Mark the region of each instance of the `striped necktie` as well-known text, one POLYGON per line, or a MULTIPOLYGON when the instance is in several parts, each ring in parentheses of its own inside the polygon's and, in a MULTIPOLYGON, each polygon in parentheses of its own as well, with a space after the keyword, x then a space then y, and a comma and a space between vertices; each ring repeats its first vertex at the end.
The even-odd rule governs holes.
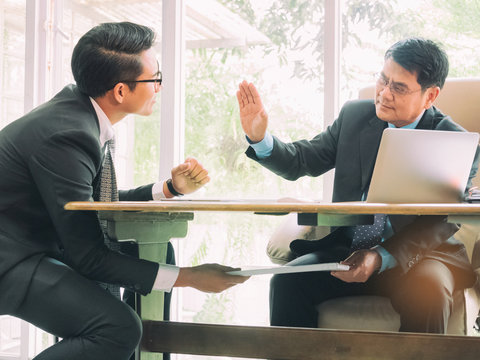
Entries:
MULTIPOLYGON (((105 155, 103 165, 101 171, 100 178, 94 190, 94 200, 105 202, 118 201, 119 199, 114 165, 115 143, 113 138, 105 143, 105 155)), ((104 234, 104 241, 106 246, 113 251, 120 251, 120 243, 114 241, 109 238, 107 230, 107 220, 99 220, 102 229, 104 234)), ((117 297, 120 298, 120 287, 116 285, 102 283, 98 283, 104 288, 108 290, 117 297)))

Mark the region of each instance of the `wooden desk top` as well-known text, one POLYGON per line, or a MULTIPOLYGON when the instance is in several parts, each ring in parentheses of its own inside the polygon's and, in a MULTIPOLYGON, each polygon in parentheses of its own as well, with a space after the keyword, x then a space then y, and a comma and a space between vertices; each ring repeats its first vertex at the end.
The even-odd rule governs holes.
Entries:
POLYGON ((459 203, 447 204, 391 204, 356 202, 331 203, 291 201, 286 202, 273 200, 171 200, 167 201, 129 202, 70 202, 65 205, 66 210, 124 211, 129 212, 184 212, 207 211, 273 213, 309 213, 332 214, 374 214, 378 213, 391 214, 416 215, 480 215, 480 204, 459 203))

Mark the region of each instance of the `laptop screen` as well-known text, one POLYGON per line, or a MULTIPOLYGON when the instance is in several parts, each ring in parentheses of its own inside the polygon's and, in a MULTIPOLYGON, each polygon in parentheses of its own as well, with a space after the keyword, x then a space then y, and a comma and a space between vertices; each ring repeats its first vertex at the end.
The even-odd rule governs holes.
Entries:
POLYGON ((386 128, 383 133, 367 197, 367 202, 382 203, 453 203, 462 202, 479 139, 479 134, 466 132, 429 130, 404 129, 386 128))

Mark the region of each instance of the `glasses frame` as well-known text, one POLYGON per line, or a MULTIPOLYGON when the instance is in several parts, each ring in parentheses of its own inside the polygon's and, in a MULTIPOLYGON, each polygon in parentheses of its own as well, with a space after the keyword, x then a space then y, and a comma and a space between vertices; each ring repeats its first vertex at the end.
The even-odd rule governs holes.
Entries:
POLYGON ((393 97, 398 96, 400 97, 409 95, 424 90, 422 87, 420 89, 414 90, 410 90, 408 89, 399 91, 398 89, 394 88, 394 86, 398 83, 389 81, 390 82, 386 82, 386 80, 382 73, 375 73, 374 76, 375 81, 378 86, 382 87, 382 90, 387 87, 388 87, 393 97))
POLYGON ((162 72, 160 71, 158 72, 159 76, 157 79, 153 79, 137 80, 126 80, 118 81, 120 84, 120 82, 125 83, 154 83, 155 88, 158 89, 162 84, 162 72))

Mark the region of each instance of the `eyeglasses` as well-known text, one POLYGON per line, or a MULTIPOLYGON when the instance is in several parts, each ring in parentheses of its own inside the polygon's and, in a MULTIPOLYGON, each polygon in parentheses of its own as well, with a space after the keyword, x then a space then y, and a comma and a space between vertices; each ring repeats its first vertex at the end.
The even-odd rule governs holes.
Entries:
POLYGON ((409 90, 408 87, 403 84, 394 82, 390 82, 381 74, 383 73, 377 73, 376 72, 375 77, 376 84, 382 88, 388 87, 393 96, 404 96, 423 90, 422 88, 415 90, 409 90))
POLYGON ((154 83, 155 89, 157 89, 158 90, 162 83, 162 73, 159 71, 158 75, 159 77, 155 79, 137 80, 126 80, 120 81, 118 82, 129 83, 154 83))

